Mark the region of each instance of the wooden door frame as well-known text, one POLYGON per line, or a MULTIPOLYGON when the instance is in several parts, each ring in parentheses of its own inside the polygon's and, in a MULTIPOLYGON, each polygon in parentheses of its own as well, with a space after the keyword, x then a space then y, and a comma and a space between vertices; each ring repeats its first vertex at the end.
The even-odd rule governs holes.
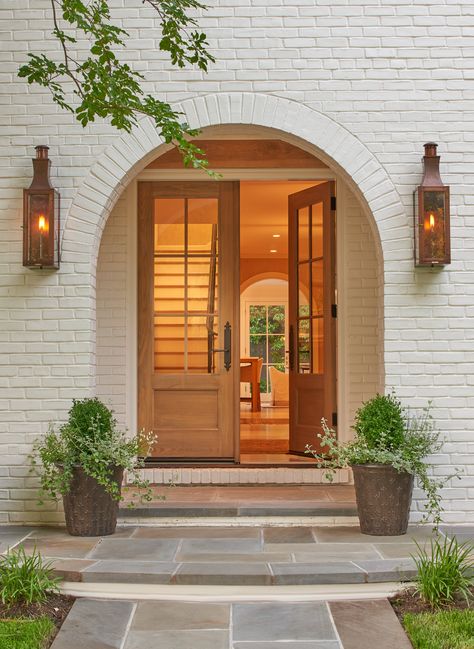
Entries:
MULTIPOLYGON (((348 334, 346 318, 344 316, 347 297, 345 287, 347 280, 343 261, 345 237, 346 191, 352 191, 343 177, 334 170, 281 168, 268 170, 264 169, 222 169, 222 180, 312 180, 316 181, 335 180, 337 190, 337 200, 338 226, 336 230, 338 304, 340 316, 337 322, 337 383, 338 425, 342 441, 350 439, 350 431, 348 427, 348 405, 347 355, 345 341, 348 334)), ((202 171, 190 169, 180 170, 149 170, 140 172, 129 184, 123 193, 124 209, 127 215, 127 267, 125 328, 126 332, 126 349, 125 388, 126 392, 125 415, 125 424, 131 436, 135 435, 137 430, 137 248, 137 182, 170 181, 184 180, 191 181, 203 181, 202 171)), ((235 393, 238 395, 238 385, 235 393)), ((239 431, 236 425, 237 436, 239 431)))

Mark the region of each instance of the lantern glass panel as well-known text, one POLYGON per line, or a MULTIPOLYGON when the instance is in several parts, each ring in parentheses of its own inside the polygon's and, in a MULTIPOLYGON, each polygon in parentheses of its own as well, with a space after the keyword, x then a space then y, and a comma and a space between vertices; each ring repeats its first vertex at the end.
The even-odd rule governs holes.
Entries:
POLYGON ((423 234, 422 238, 423 246, 422 254, 424 259, 436 261, 444 259, 445 255, 446 240, 445 205, 445 191, 425 190, 423 193, 423 221, 422 226, 423 230, 423 234))

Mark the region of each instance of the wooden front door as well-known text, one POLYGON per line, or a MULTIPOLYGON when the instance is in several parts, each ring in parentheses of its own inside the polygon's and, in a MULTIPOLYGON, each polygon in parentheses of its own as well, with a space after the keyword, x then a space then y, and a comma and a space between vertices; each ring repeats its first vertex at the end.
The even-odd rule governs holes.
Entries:
POLYGON ((238 379, 234 375, 239 372, 238 316, 235 312, 239 287, 239 228, 238 183, 211 181, 207 182, 140 182, 138 188, 138 429, 153 430, 159 438, 153 450, 153 457, 165 459, 233 460, 237 451, 234 442, 234 409, 238 399, 238 379))
POLYGON ((290 424, 289 443, 290 453, 304 453, 307 444, 318 447, 317 433, 321 431, 321 418, 326 418, 330 426, 335 418, 336 390, 335 273, 335 183, 331 180, 289 196, 289 331, 290 371, 289 381, 290 399, 290 424))

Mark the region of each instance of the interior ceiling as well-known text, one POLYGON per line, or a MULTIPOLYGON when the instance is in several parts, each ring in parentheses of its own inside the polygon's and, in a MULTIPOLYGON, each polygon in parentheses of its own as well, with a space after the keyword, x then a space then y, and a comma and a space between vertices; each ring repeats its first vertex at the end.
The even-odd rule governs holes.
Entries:
POLYGON ((288 258, 288 195, 319 184, 324 181, 241 181, 240 186, 240 258, 288 258), (272 234, 279 234, 280 238, 274 238, 272 234), (278 252, 271 253, 272 248, 278 252))

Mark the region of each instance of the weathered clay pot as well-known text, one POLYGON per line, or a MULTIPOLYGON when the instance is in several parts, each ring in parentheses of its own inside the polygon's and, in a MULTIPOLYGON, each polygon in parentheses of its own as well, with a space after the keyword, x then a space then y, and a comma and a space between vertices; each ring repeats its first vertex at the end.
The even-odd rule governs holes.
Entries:
POLYGON ((390 465, 374 464, 352 465, 354 478, 357 506, 360 523, 361 533, 370 535, 393 536, 403 535, 407 531, 414 479, 412 475, 406 472, 399 472, 390 465))
MULTIPOLYGON (((113 534, 116 527, 119 501, 114 500, 96 480, 86 474, 81 467, 77 466, 74 470, 69 492, 63 498, 67 532, 74 536, 103 536, 113 534)), ((120 488, 122 482, 123 468, 114 468, 113 479, 120 488)))

